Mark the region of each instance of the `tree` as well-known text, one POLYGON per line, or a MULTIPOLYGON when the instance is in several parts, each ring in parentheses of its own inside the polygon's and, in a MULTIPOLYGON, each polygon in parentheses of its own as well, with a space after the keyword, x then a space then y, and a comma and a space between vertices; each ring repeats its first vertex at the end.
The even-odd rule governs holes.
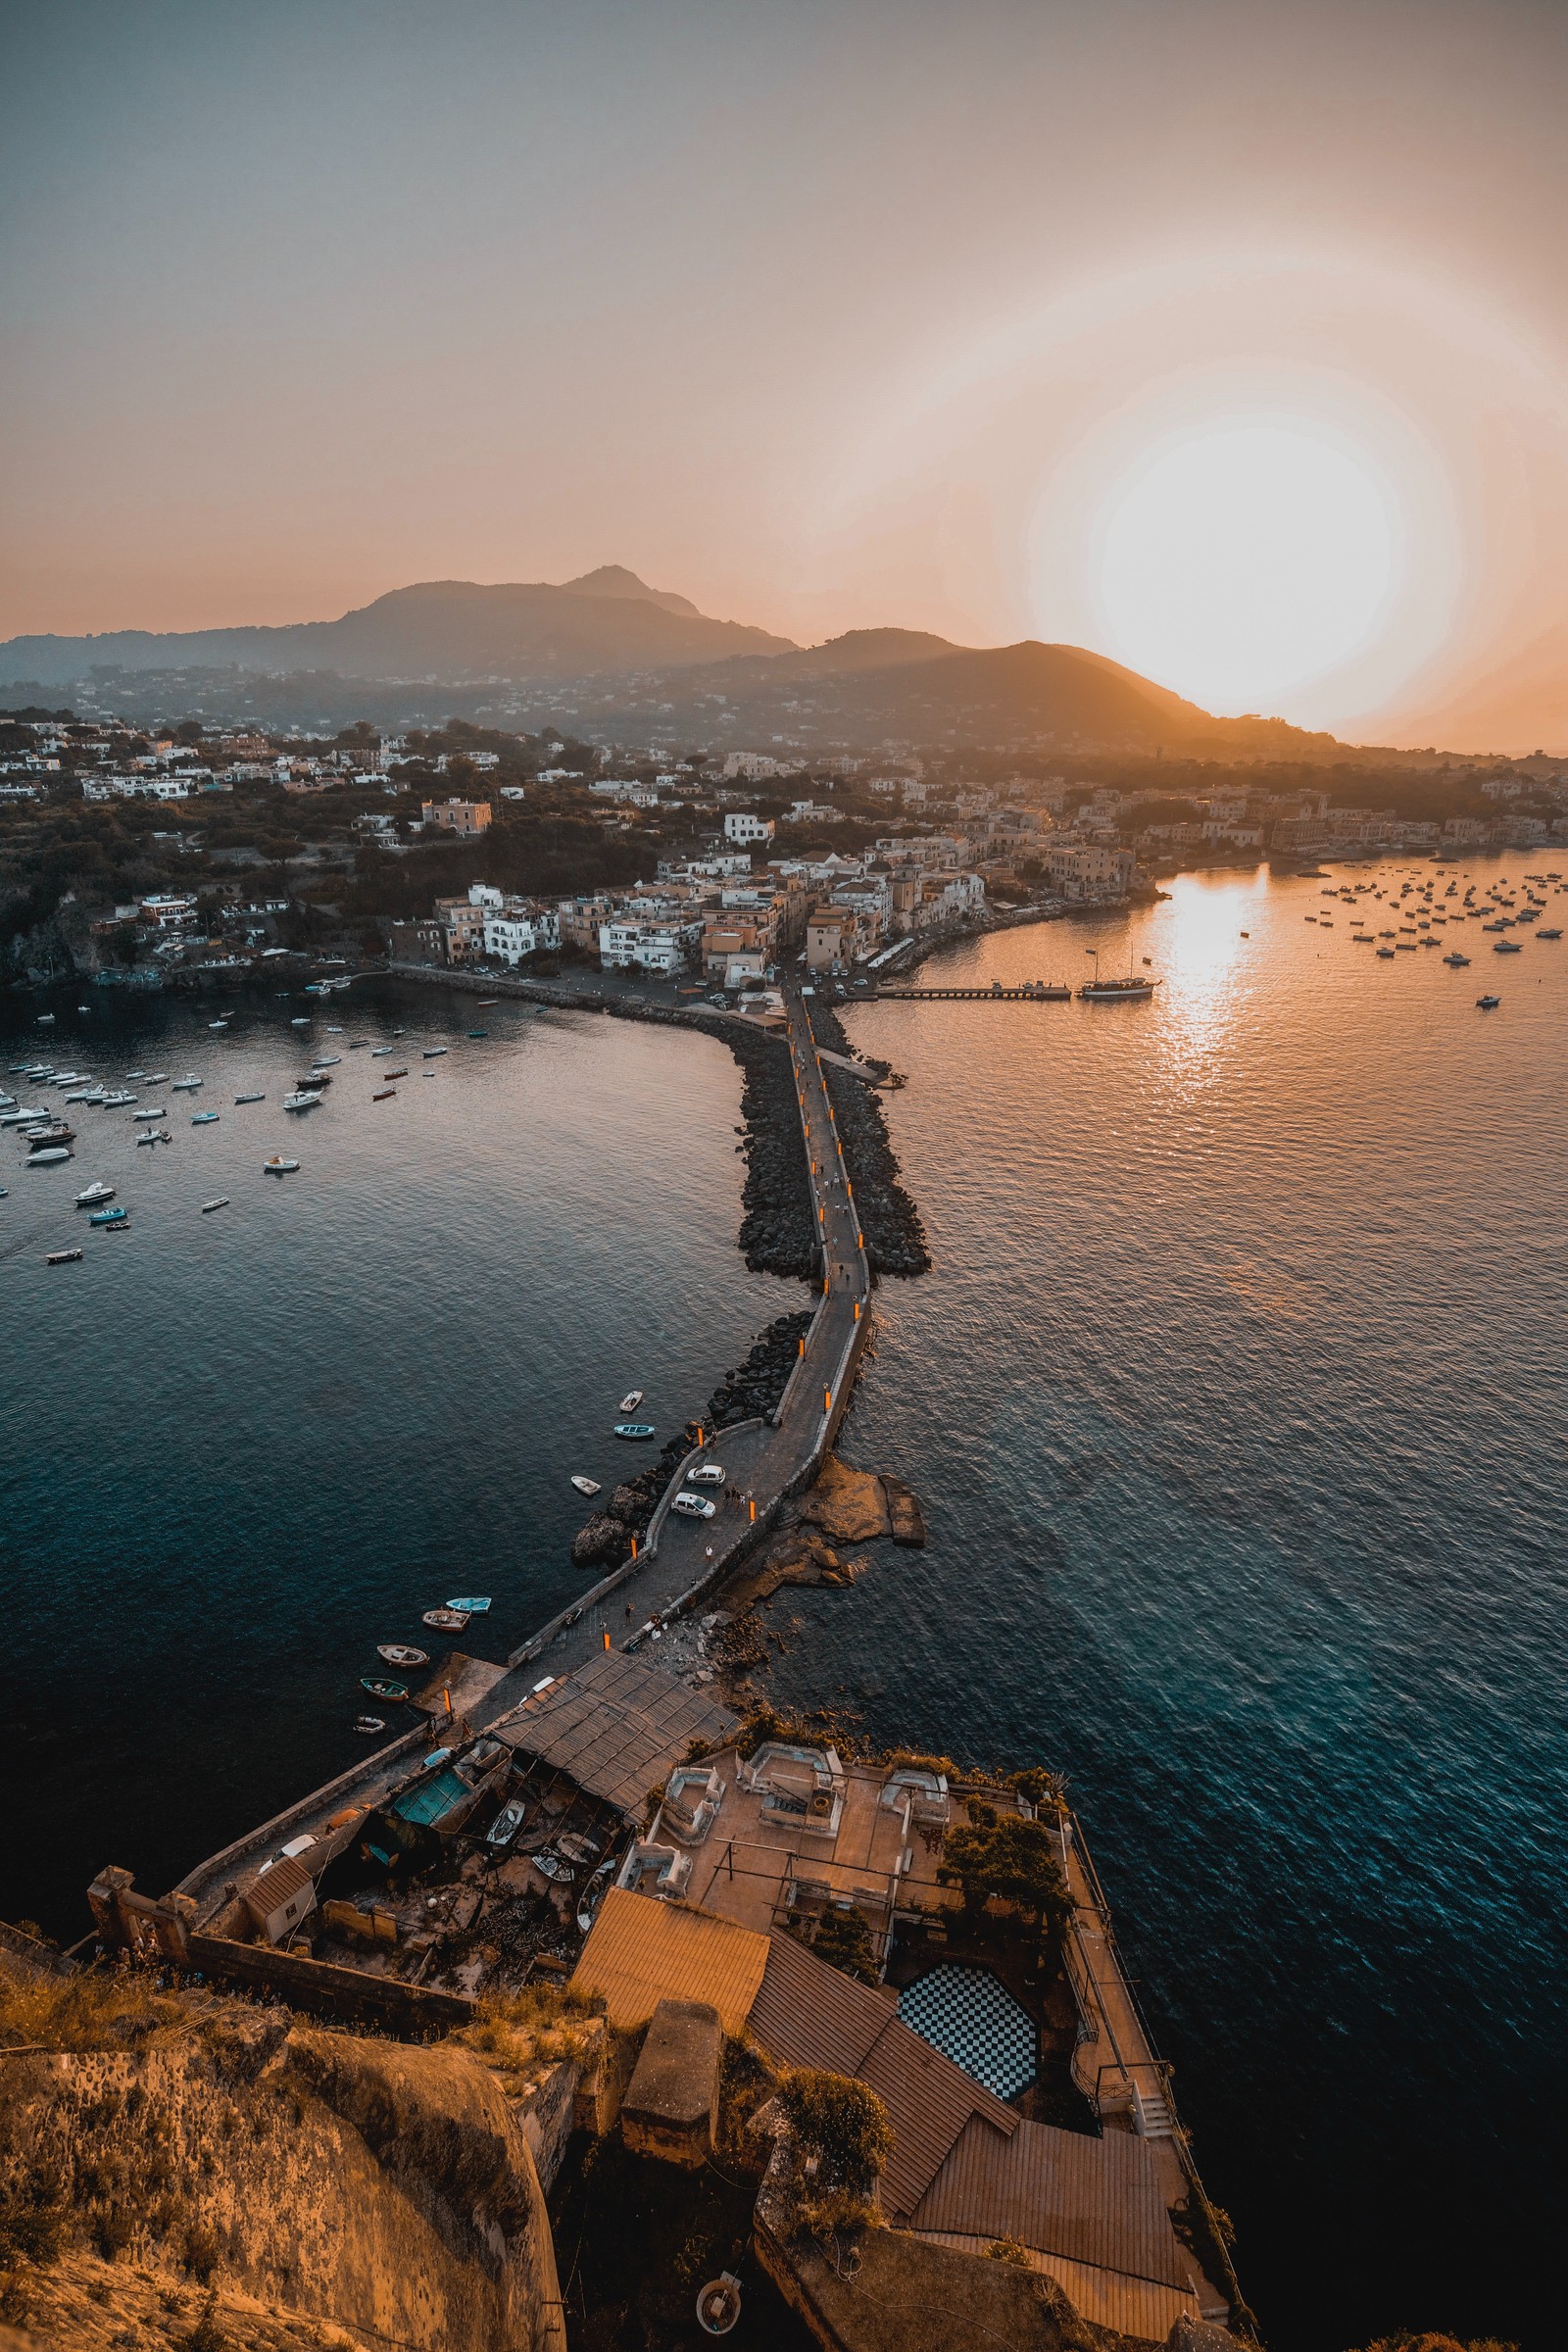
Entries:
POLYGON ((1000 1819, 991 1805, 971 1804, 969 1825, 948 1832, 937 1877, 940 1885, 960 1886, 965 1906, 977 1915, 992 1898, 1013 1903, 1027 1917, 1059 1936, 1070 1922, 1073 1905, 1064 1881, 1055 1837, 1044 1823, 1011 1816, 1000 1819))

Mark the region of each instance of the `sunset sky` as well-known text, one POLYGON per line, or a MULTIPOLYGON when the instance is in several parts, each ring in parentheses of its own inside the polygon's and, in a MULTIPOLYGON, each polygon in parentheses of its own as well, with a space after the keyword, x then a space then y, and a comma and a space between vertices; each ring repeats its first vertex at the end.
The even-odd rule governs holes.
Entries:
POLYGON ((8 109, 0 165, 0 312, 4 324, 1 634, 323 618, 417 578, 557 579, 614 561, 716 612, 810 639, 892 621, 981 644, 1031 635, 1096 646, 1219 710, 1264 710, 1366 739, 1568 749, 1568 13, 1560 0, 1152 0, 621 6, 235 0, 15 0, 0 22, 8 109))

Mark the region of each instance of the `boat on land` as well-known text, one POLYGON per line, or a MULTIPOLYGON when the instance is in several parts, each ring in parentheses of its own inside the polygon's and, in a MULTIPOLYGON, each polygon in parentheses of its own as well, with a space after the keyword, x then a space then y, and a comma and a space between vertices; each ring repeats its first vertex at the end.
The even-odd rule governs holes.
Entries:
POLYGON ((1477 1000, 1477 1008, 1486 1009, 1494 1009, 1500 1004, 1500 998, 1494 994, 1484 995, 1484 996, 1477 1000))
POLYGON ((623 1396, 618 1408, 623 1415, 630 1415, 642 1401, 645 1392, 640 1389, 634 1389, 623 1396))
POLYGON ((599 1861, 603 1848, 599 1842, 580 1833, 567 1832, 556 1838, 557 1850, 568 1861, 581 1868, 590 1868, 599 1861))
POLYGON ((357 1733, 368 1736, 376 1736, 387 1729, 385 1719, 369 1715, 360 1715, 355 1718, 353 1728, 357 1733))
POLYGON ((580 1474, 571 1474, 570 1483, 581 1494, 590 1496, 602 1491, 602 1483, 580 1474))
POLYGON ((274 1155, 263 1163, 264 1171, 281 1176, 298 1170, 300 1163, 297 1159, 285 1157, 281 1155, 274 1155))
POLYGON ((361 1677, 361 1688, 374 1697, 387 1701, 401 1702, 408 1700, 409 1692, 407 1685, 382 1677, 361 1677))
POLYGON ((107 1202, 115 1198, 116 1188, 103 1180, 96 1180, 75 1197, 75 1205, 79 1207, 95 1207, 107 1202))
POLYGON ((283 1108, 290 1112, 303 1112, 318 1106, 321 1100, 319 1093, 312 1091, 299 1091, 286 1096, 283 1101, 283 1108))
POLYGON ((122 1206, 111 1206, 94 1211, 89 1217, 89 1225, 95 1227, 116 1227, 125 1224, 128 1220, 128 1211, 122 1206))
POLYGON ((266 1100, 265 1092, 243 1093, 235 1097, 236 1106, 266 1100))
POLYGON ((206 1111, 192 1115, 190 1124, 198 1124, 217 1123, 220 1115, 214 1111, 206 1111))
POLYGON ((229 1204, 229 1197, 218 1197, 202 1204, 200 1213, 205 1214, 213 1213, 220 1208, 229 1204))
POLYGON ((448 1600, 446 1605, 449 1609, 468 1615, 484 1613, 489 1610, 492 1604, 490 1596, 465 1596, 448 1600))
POLYGON ((650 1439, 656 1434, 654 1425, 626 1421, 613 1424, 613 1433, 617 1438, 630 1441, 645 1441, 650 1439))
POLYGON ((421 1622, 433 1630, 450 1633, 462 1633, 469 1622, 467 1612, 441 1607, 422 1611, 421 1622))
POLYGON ((421 1667, 429 1663, 428 1653, 415 1646, 401 1643, 376 1644, 376 1653, 389 1665, 411 1668, 421 1667))
POLYGON ((83 1249, 79 1246, 74 1247, 47 1253, 45 1263, 50 1266, 79 1261, 83 1258, 83 1249))

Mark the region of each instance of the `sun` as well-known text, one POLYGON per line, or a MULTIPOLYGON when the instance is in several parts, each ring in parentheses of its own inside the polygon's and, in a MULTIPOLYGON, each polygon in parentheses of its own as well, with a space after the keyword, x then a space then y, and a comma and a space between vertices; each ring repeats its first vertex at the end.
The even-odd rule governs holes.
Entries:
POLYGON ((1144 449, 1107 489, 1094 526, 1090 575, 1105 649, 1133 668, 1220 713, 1270 710, 1281 699, 1368 652, 1391 620, 1400 582, 1403 532, 1397 494, 1373 453, 1333 428, 1288 418, 1252 417, 1188 427, 1144 449))

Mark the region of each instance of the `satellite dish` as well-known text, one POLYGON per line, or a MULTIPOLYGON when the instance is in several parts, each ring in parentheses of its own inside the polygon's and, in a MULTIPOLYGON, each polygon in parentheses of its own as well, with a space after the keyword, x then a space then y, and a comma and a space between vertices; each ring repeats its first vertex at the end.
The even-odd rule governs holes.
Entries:
POLYGON ((739 2279, 727 2272, 703 2286, 697 2295, 696 2312, 699 2324, 706 2333, 714 2336, 726 2335, 734 2328, 741 2312, 741 2292, 739 2279))

